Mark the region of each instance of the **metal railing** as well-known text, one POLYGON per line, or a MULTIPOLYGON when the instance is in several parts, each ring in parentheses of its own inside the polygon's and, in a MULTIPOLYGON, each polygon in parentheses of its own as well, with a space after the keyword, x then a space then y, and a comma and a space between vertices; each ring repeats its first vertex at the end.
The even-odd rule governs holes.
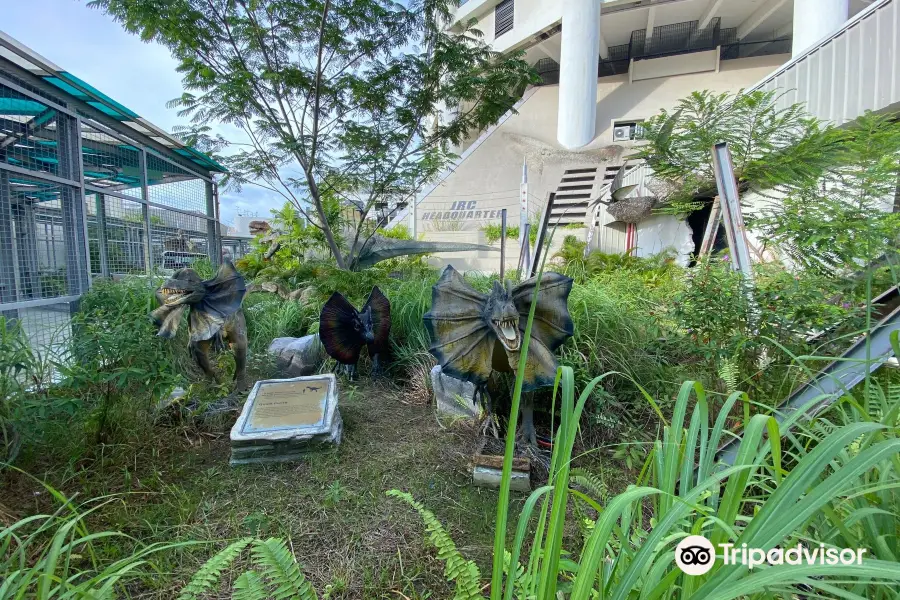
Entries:
POLYGON ((750 89, 778 92, 777 108, 782 109, 796 103, 804 103, 810 115, 839 125, 855 119, 867 110, 878 111, 897 108, 900 104, 900 37, 896 33, 900 28, 900 0, 878 0, 847 21, 842 27, 785 64, 750 89))

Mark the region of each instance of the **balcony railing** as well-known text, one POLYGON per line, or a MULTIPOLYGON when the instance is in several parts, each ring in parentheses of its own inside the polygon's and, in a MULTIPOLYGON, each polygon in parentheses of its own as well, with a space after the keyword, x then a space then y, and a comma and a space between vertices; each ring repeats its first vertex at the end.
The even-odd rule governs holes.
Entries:
MULTIPOLYGON (((721 60, 727 60, 759 56, 790 53, 792 40, 788 37, 762 41, 746 42, 737 40, 736 28, 721 28, 717 17, 707 28, 699 28, 697 21, 679 23, 654 28, 652 37, 647 38, 645 29, 632 31, 629 43, 609 47, 607 56, 600 59, 598 66, 598 77, 627 74, 632 60, 640 60, 720 49, 721 60)), ((559 64, 551 58, 543 58, 534 65, 541 78, 541 85, 554 85, 559 83, 559 64)))

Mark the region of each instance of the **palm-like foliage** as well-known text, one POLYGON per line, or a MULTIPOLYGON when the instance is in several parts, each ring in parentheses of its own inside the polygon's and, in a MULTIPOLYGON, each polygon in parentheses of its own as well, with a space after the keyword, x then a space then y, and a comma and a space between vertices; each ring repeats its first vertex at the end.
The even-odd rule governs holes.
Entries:
POLYGON ((492 589, 492 597, 552 599, 564 588, 570 598, 650 599, 783 597, 815 590, 848 598, 893 598, 900 575, 897 565, 897 479, 900 444, 897 425, 900 393, 878 394, 868 408, 876 407, 881 419, 873 419, 863 407, 854 407, 861 418, 848 418, 848 424, 809 429, 783 450, 780 443, 781 431, 799 417, 798 412, 779 425, 772 416, 757 414, 748 422, 734 465, 716 465, 715 450, 726 437, 725 422, 737 402, 748 401, 740 391, 729 396, 710 429, 707 395, 698 382, 683 384, 672 419, 648 459, 642 482, 604 503, 571 485, 585 483, 584 474, 573 477, 568 466, 580 414, 592 387, 604 379, 598 376, 575 401, 571 369, 562 366, 557 377, 562 404, 549 484, 533 492, 523 507, 511 552, 500 559, 507 580, 492 589), (858 565, 782 565, 751 569, 740 564, 724 564, 720 556, 712 570, 702 576, 688 576, 675 566, 674 547, 686 535, 704 535, 716 545, 726 542, 765 550, 792 547, 799 543, 809 547, 866 548, 870 557, 858 565), (569 498, 596 512, 576 563, 560 558, 573 550, 562 547, 569 498), (652 507, 651 528, 647 531, 646 510, 652 507), (531 530, 530 554, 522 555, 531 530))
POLYGON ((842 151, 840 134, 808 116, 801 104, 795 104, 781 110, 777 106, 778 97, 775 92, 726 93, 714 94, 708 91, 698 91, 681 100, 672 111, 664 110, 644 123, 644 138, 648 143, 633 156, 647 161, 657 177, 668 184, 663 198, 670 212, 679 213, 693 211, 695 196, 714 196, 715 179, 709 150, 717 143, 727 142, 732 154, 735 173, 742 188, 765 189, 788 182, 795 184, 815 182, 842 151))

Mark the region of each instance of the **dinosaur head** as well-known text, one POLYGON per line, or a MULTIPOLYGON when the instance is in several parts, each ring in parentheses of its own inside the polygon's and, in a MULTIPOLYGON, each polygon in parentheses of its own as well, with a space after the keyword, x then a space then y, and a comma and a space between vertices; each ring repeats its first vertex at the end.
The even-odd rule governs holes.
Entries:
POLYGON ((545 272, 539 280, 533 277, 517 285, 496 283, 488 295, 473 289, 452 266, 448 266, 432 289, 432 308, 423 316, 430 339, 430 350, 446 374, 480 385, 486 384, 493 371, 513 371, 518 368, 524 335, 520 328, 527 322, 530 312, 534 311, 530 342, 525 360, 523 390, 528 391, 554 384, 558 362, 553 352, 574 334, 574 326, 566 305, 573 280, 559 273, 545 272), (499 352, 501 346, 506 352, 499 352))
POLYGON ((378 287, 374 287, 362 309, 358 311, 344 296, 337 292, 333 293, 322 309, 320 316, 319 336, 328 354, 342 364, 356 364, 363 346, 368 346, 371 354, 387 351, 390 327, 390 303, 378 287))
POLYGON ((493 287, 484 309, 486 319, 497 338, 507 351, 514 352, 519 350, 521 343, 521 335, 519 329, 519 322, 520 316, 512 297, 510 281, 505 287, 498 281, 494 281, 493 287))
POLYGON ((356 330, 359 334, 364 342, 364 343, 369 344, 373 343, 375 339, 373 318, 371 305, 366 305, 358 315, 355 325, 356 330))
POLYGON ((195 303, 200 301, 207 292, 202 280, 192 268, 183 268, 178 271, 159 288, 157 293, 160 303, 165 306, 175 306, 195 303))
POLYGON ((191 341, 195 341, 209 339, 219 331, 225 320, 238 311, 246 289, 243 278, 229 261, 224 261, 214 278, 204 281, 193 269, 185 268, 178 271, 157 289, 156 296, 161 306, 150 313, 151 318, 159 328, 158 336, 173 338, 185 312, 190 310, 190 327, 191 341))

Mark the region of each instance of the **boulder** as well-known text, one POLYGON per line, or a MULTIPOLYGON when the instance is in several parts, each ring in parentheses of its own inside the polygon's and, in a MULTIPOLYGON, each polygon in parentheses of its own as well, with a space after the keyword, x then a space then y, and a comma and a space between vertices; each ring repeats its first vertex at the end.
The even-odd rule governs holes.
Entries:
POLYGON ((652 214, 652 209, 656 206, 657 198, 653 197, 635 197, 626 199, 610 204, 607 208, 607 212, 617 221, 626 223, 635 224, 642 222, 652 214))
POLYGON ((475 402, 475 387, 473 383, 455 378, 442 372, 440 365, 435 365, 431 371, 431 380, 436 402, 437 411, 439 415, 467 418, 475 418, 478 414, 479 410, 475 402))
POLYGON ((325 358, 325 352, 317 334, 312 334, 300 338, 286 337, 274 338, 267 351, 276 356, 279 369, 285 377, 296 377, 312 375, 316 372, 325 358))

